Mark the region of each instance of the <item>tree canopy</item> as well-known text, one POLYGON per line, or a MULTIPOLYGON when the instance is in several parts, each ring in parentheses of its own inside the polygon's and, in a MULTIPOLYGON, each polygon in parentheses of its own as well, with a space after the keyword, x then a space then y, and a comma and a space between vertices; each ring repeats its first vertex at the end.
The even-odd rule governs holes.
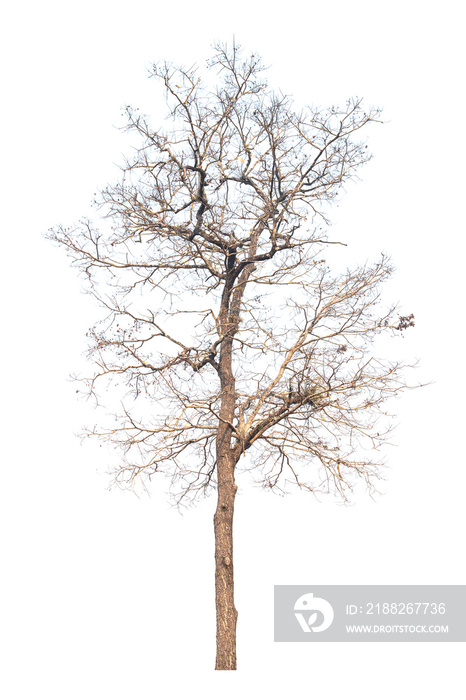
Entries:
POLYGON ((382 334, 398 332, 414 324, 412 315, 401 316, 396 307, 380 304, 381 285, 393 272, 388 258, 334 274, 325 259, 329 206, 341 193, 344 186, 371 157, 361 133, 367 125, 380 119, 379 109, 366 109, 360 99, 351 99, 342 107, 296 109, 291 98, 268 88, 260 58, 218 45, 206 71, 163 63, 152 66, 151 75, 164 85, 169 114, 163 129, 155 127, 136 109, 126 107, 127 129, 138 137, 137 149, 123 165, 121 180, 102 190, 97 203, 102 215, 100 222, 84 220, 71 229, 59 225, 49 232, 50 238, 65 248, 106 314, 89 332, 89 355, 94 371, 85 381, 87 393, 101 402, 114 387, 123 407, 112 424, 88 431, 121 447, 121 459, 114 469, 117 482, 131 484, 138 477, 164 472, 172 476, 175 499, 197 496, 217 484, 219 454, 225 449, 232 464, 252 470, 254 480, 268 488, 286 490, 290 483, 311 491, 330 488, 344 496, 358 475, 370 486, 379 466, 377 448, 386 438, 385 402, 405 387, 404 364, 374 357, 373 341, 382 334))

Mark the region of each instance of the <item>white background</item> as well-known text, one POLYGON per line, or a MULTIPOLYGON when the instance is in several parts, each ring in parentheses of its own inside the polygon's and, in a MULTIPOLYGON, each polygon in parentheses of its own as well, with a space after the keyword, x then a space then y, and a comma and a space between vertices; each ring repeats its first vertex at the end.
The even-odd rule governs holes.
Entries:
POLYGON ((2 337, 1 624, 1 681, 4 698, 100 699, 201 696, 205 698, 242 696, 323 698, 460 697, 464 675, 459 670, 465 644, 273 644, 273 584, 464 584, 464 495, 465 491, 463 330, 464 206, 464 40, 458 2, 404 2, 260 3, 238 0, 227 6, 217 2, 97 2, 17 3, 3 15, 2 44, 2 337), (416 326, 395 349, 409 359, 421 359, 413 381, 432 381, 432 385, 406 394, 397 403, 396 445, 385 450, 391 468, 375 502, 359 490, 351 507, 338 506, 331 497, 318 500, 303 493, 281 498, 241 484, 236 510, 235 555, 239 669, 236 674, 214 673, 213 497, 182 515, 167 506, 162 484, 154 483, 151 497, 107 489, 106 462, 114 457, 95 445, 82 445, 74 435, 93 418, 66 377, 81 364, 86 330, 101 314, 84 294, 64 254, 40 236, 56 223, 71 224, 88 212, 93 193, 114 177, 127 141, 114 127, 122 124, 121 107, 128 102, 157 116, 162 106, 146 73, 150 63, 164 58, 189 64, 206 59, 214 39, 231 42, 232 36, 248 50, 259 52, 270 67, 269 83, 295 96, 297 103, 334 104, 355 94, 384 109, 386 124, 372 127, 368 134, 375 157, 335 213, 331 236, 349 241, 348 260, 363 262, 389 252, 398 271, 386 294, 416 316, 416 326))

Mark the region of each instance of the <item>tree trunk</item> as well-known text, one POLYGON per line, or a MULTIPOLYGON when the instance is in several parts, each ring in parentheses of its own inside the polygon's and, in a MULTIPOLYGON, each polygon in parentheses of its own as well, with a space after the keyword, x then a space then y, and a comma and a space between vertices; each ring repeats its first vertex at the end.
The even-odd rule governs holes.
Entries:
POLYGON ((234 504, 237 487, 234 482, 234 462, 230 459, 222 459, 217 463, 218 481, 218 499, 217 508, 214 518, 215 544, 215 587, 216 595, 217 641, 216 670, 236 670, 236 633, 237 613, 234 603, 233 541, 233 524, 234 504))
POLYGON ((218 492, 217 509, 214 518, 215 544, 215 574, 217 638, 216 670, 236 670, 236 633, 237 613, 234 603, 233 538, 233 521, 235 497, 237 489, 234 478, 235 468, 238 458, 233 451, 231 444, 236 402, 235 379, 232 369, 232 350, 233 340, 238 327, 239 312, 244 284, 237 287, 231 299, 235 276, 232 270, 227 271, 227 277, 223 293, 219 318, 222 337, 218 367, 222 394, 216 442, 216 457, 218 492))

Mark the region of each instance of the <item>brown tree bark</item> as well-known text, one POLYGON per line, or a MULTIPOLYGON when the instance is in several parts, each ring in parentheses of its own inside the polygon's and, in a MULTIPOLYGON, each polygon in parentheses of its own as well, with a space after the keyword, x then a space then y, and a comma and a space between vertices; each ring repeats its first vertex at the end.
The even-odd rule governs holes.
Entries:
POLYGON ((215 544, 215 589, 216 595, 217 639, 216 670, 236 670, 236 635, 237 613, 234 602, 233 540, 233 526, 234 504, 237 487, 234 482, 234 465, 231 460, 225 460, 218 465, 218 499, 217 508, 214 518, 215 544))
POLYGON ((214 518, 215 546, 215 576, 217 636, 216 670, 236 670, 236 633, 237 613, 234 603, 233 538, 233 521, 235 497, 237 488, 234 478, 234 473, 237 460, 231 445, 236 397, 235 379, 232 368, 232 351, 233 339, 236 332, 238 311, 232 314, 231 293, 234 280, 233 274, 228 274, 225 285, 219 318, 222 340, 218 367, 222 394, 216 443, 218 498, 217 508, 214 518))

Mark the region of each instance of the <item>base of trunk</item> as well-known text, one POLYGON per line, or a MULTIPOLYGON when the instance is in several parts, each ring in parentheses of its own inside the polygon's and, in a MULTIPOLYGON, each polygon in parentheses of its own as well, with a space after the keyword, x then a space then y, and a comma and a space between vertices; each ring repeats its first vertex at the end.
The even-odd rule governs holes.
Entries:
POLYGON ((216 670, 236 670, 237 666, 236 657, 236 627, 238 614, 234 604, 233 542, 233 516, 235 495, 237 488, 232 479, 230 483, 219 485, 218 501, 217 508, 214 518, 215 542, 215 579, 217 630, 217 643, 216 670))

